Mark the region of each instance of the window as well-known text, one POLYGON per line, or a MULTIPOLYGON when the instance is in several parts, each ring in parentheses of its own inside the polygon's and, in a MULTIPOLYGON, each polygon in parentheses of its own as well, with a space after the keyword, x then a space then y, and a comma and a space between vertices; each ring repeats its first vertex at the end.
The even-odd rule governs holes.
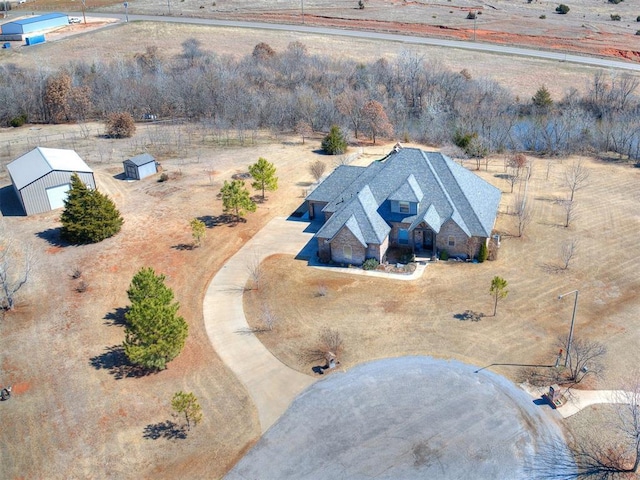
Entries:
POLYGON ((399 212, 402 213, 406 214, 410 213, 410 206, 409 202, 401 201, 398 202, 399 206, 399 212))
POLYGON ((453 236, 448 236, 448 246, 450 247, 454 247, 455 245, 455 237, 453 236))
POLYGON ((399 229, 398 234, 398 242, 399 244, 403 244, 405 245, 409 243, 409 231, 406 229, 399 229))
POLYGON ((343 257, 348 260, 351 260, 352 258, 352 247, 349 245, 344 245, 343 248, 343 257))

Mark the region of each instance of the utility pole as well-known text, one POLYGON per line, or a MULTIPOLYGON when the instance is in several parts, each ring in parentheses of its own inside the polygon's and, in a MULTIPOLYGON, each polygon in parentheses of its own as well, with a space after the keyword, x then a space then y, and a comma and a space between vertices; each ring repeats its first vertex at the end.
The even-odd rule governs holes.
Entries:
POLYGON ((579 293, 578 289, 558 296, 558 300, 566 296, 575 293, 575 298, 572 317, 567 345, 567 350, 565 358, 564 367, 567 367, 570 354, 570 350, 571 346, 576 315, 579 293))

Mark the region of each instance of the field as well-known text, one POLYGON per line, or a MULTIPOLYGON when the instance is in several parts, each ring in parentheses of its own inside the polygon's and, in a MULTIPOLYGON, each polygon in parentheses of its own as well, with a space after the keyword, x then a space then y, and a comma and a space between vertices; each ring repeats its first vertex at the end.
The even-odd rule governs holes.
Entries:
MULTIPOLYGON (((73 247, 59 243, 59 211, 27 218, 18 216, 5 169, 0 174, 3 231, 22 245, 32 245, 37 262, 16 310, 5 314, 0 324, 0 385, 14 384, 14 397, 1 405, 3 424, 0 436, 0 478, 200 478, 220 478, 259 437, 258 417, 245 389, 219 360, 209 343, 202 323, 202 296, 210 278, 239 247, 274 216, 287 215, 299 205, 311 179, 305 166, 318 158, 319 135, 303 144, 295 137, 272 137, 263 133, 241 145, 232 131, 225 138, 213 138, 194 125, 140 124, 136 136, 129 140, 102 139, 100 123, 83 126, 33 126, 0 130, 0 160, 4 164, 36 146, 73 148, 95 169, 99 188, 113 198, 126 220, 120 235, 93 246, 73 247), (191 329, 186 348, 164 373, 139 378, 127 376, 116 347, 124 340, 120 320, 127 305, 126 290, 132 275, 144 265, 165 273, 191 329), (262 156, 277 164, 280 188, 246 222, 234 226, 223 222, 221 202, 215 197, 222 183, 262 156), (170 396, 178 390, 193 391, 202 402, 205 420, 184 439, 170 438, 170 396), (156 155, 171 179, 161 184, 154 178, 132 183, 121 180, 122 160, 144 150, 156 155), (204 246, 190 250, 189 219, 203 216, 211 223, 204 246), (83 294, 75 291, 78 281, 69 276, 77 267, 90 287, 83 294)), ((563 193, 560 177, 569 159, 536 159, 530 190, 536 217, 523 239, 504 236, 499 261, 482 265, 430 264, 421 280, 408 284, 314 271, 288 257, 272 257, 263 266, 270 289, 263 291, 282 318, 275 331, 261 338, 284 363, 308 373, 296 354, 313 342, 321 325, 339 328, 345 339, 344 367, 369 359, 415 353, 457 358, 474 364, 547 362, 555 336, 565 332, 571 315, 571 300, 557 301, 556 294, 580 288, 580 301, 576 334, 608 343, 607 375, 594 386, 616 388, 635 369, 638 337, 637 262, 639 171, 624 164, 586 159, 591 175, 588 187, 578 192, 580 216, 569 229, 560 226, 561 214, 553 199, 563 193), (488 281, 498 273, 508 280, 510 293, 496 315, 471 324, 453 317, 468 308, 489 313, 488 281), (579 254, 567 272, 554 272, 561 241, 573 237, 579 238, 579 254), (320 283, 329 289, 326 297, 314 296, 320 283)), ((147 45, 157 44, 166 56, 180 54, 181 42, 190 37, 201 39, 206 50, 238 55, 246 55, 262 40, 279 50, 295 39, 307 44, 311 53, 333 52, 337 55, 371 58, 396 55, 403 46, 296 34, 136 22, 79 36, 64 36, 35 50, 18 48, 0 52, 0 62, 53 68, 77 59, 113 59, 143 51, 147 45)), ((456 70, 469 69, 474 77, 495 77, 526 98, 545 82, 558 98, 568 86, 584 87, 595 69, 458 51, 423 48, 418 51, 456 70)), ((502 173, 502 158, 498 158, 480 175, 506 190, 507 184, 495 176, 502 173)), ((506 213, 513 195, 505 194, 498 229, 513 233, 513 217, 506 213)), ((381 156, 392 145, 364 146, 363 165, 381 156)), ((215 15, 237 16, 229 2, 219 1, 215 15)), ((132 4, 131 11, 163 7, 142 1, 132 4)), ((247 298, 248 317, 255 319, 257 298, 247 298)), ((494 370, 515 379, 515 368, 496 366, 494 370)), ((199 10, 198 4, 189 0, 179 5, 199 10)), ((308 15, 321 16, 310 1, 308 15)), ((415 1, 402 8, 428 8, 415 1)), ((364 12, 376 12, 372 0, 364 12)))

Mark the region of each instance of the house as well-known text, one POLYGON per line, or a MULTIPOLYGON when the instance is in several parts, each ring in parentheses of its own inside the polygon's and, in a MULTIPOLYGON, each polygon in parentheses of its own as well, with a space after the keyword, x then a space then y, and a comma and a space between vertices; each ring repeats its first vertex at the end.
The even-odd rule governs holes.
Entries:
POLYGON ((386 157, 365 167, 343 165, 335 169, 306 199, 310 218, 324 222, 316 235, 320 260, 324 262, 333 261, 339 263, 362 264, 367 258, 374 258, 381 262, 385 261, 389 247, 402 247, 431 256, 446 250, 449 255, 464 258, 477 255, 481 242, 488 242, 494 225, 501 196, 500 190, 440 153, 396 146, 386 157))
POLYGON ((72 150, 37 147, 8 164, 7 168, 15 191, 26 214, 31 215, 63 207, 71 182, 72 173, 77 173, 81 180, 90 188, 95 189, 95 181, 92 169, 86 164, 76 152, 72 150))
POLYGON ((157 165, 154 157, 147 153, 145 153, 128 159, 123 162, 125 177, 140 180, 157 172, 157 165))

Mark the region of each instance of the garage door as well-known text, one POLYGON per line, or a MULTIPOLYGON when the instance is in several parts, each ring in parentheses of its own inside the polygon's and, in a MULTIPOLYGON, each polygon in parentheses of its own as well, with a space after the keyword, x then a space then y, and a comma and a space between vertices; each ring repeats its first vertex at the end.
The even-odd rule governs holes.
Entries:
POLYGON ((70 184, 66 184, 58 186, 49 188, 46 189, 51 209, 55 209, 60 208, 64 206, 64 202, 67 197, 67 193, 70 188, 70 184))

